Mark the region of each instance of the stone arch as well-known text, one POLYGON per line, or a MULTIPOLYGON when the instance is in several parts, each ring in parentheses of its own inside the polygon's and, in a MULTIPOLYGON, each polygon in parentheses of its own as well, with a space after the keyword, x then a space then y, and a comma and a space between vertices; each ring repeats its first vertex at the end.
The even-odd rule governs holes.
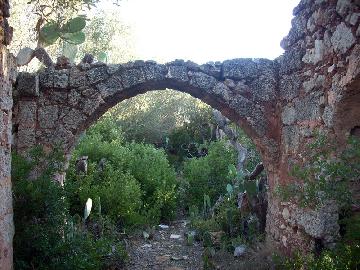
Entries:
MULTIPOLYGON (((359 6, 353 1, 325 1, 301 0, 293 12, 292 28, 281 44, 285 51, 283 55, 273 61, 261 59, 238 59, 200 65, 179 60, 162 65, 151 62, 136 61, 128 64, 109 66, 99 63, 65 67, 53 66, 35 74, 19 74, 14 92, 13 123, 14 138, 13 149, 24 152, 39 143, 50 149, 58 142, 64 142, 64 149, 69 152, 80 132, 93 122, 108 108, 122 99, 149 90, 167 87, 190 93, 217 108, 225 115, 240 124, 255 142, 262 155, 270 183, 269 202, 267 225, 267 239, 288 253, 297 249, 310 251, 319 240, 328 245, 336 241, 338 234, 338 211, 334 208, 315 210, 301 208, 294 201, 283 202, 271 192, 273 187, 294 181, 290 174, 292 165, 305 162, 307 158, 301 154, 314 138, 314 131, 321 129, 344 140, 347 132, 360 125, 359 67, 360 51, 360 33, 359 6)), ((11 101, 11 97, 3 99, 6 108, 11 101)))
POLYGON ((66 154, 70 154, 80 134, 92 124, 111 107, 128 98, 153 90, 159 90, 169 88, 187 93, 203 101, 219 111, 242 127, 245 131, 254 141, 264 158, 272 160, 277 153, 277 141, 276 102, 277 98, 276 65, 273 61, 262 59, 237 59, 228 61, 198 65, 190 61, 186 62, 178 60, 165 64, 158 64, 152 61, 138 61, 117 65, 106 65, 102 63, 88 64, 82 63, 76 66, 61 69, 55 66, 44 70, 36 74, 22 73, 18 78, 16 98, 15 121, 16 129, 15 144, 18 151, 23 152, 35 145, 40 144, 51 150, 58 143, 62 143, 66 154))

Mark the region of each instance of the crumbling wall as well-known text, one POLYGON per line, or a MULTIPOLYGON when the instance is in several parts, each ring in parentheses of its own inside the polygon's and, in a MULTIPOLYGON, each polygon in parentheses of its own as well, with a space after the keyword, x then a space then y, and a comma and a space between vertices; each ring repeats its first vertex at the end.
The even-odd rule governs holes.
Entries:
MULTIPOLYGON (((341 142, 345 141, 350 132, 360 125, 360 46, 359 42, 360 30, 360 2, 347 0, 302 0, 294 10, 295 17, 292 21, 292 27, 288 35, 281 43, 286 52, 277 59, 279 66, 279 101, 281 124, 281 157, 275 174, 272 178, 271 188, 281 184, 290 183, 294 179, 288 174, 294 164, 303 164, 306 160, 306 147, 314 138, 316 130, 324 132, 330 138, 334 138, 341 142)), ((294 249, 312 250, 316 244, 330 246, 337 240, 339 232, 338 217, 338 208, 334 205, 330 204, 317 211, 300 208, 289 202, 281 202, 271 193, 268 212, 267 236, 285 250, 290 251, 294 249)))
POLYGON ((12 109, 13 103, 12 96, 12 85, 15 78, 14 60, 12 55, 9 52, 6 47, 11 42, 12 31, 7 22, 7 17, 9 17, 9 4, 8 0, 1 0, 0 3, 0 84, 0 269, 12 269, 13 254, 12 241, 14 233, 12 200, 11 181, 11 145, 12 109))

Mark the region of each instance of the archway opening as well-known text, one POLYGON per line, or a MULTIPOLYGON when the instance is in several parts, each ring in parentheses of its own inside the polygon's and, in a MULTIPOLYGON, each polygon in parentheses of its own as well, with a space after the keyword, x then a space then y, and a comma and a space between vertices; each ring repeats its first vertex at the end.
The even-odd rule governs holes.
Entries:
MULTIPOLYGON (((206 104, 186 94, 171 90, 148 92, 123 101, 113 107, 86 131, 75 148, 65 183, 65 188, 80 190, 73 199, 71 214, 79 213, 88 198, 100 198, 102 215, 109 216, 119 229, 131 233, 134 227, 144 230, 143 234, 131 242, 130 255, 134 256, 134 246, 138 248, 145 245, 152 245, 153 241, 159 241, 165 245, 177 243, 184 244, 185 250, 200 262, 195 246, 206 241, 207 234, 211 236, 210 240, 215 249, 220 249, 220 244, 227 245, 230 253, 246 242, 250 242, 264 233, 266 220, 266 176, 262 171, 261 158, 250 138, 236 125, 206 104), (173 240, 161 242, 160 237, 170 238, 179 236, 184 242, 173 240), (179 220, 187 220, 189 224, 185 227, 179 226, 179 220), (182 232, 191 233, 186 238, 182 232), (155 225, 156 229, 150 229, 155 225)), ((156 261, 155 257, 148 254, 148 250, 144 249, 142 254, 146 261, 156 261)), ((98 220, 90 218, 88 227, 98 226, 98 220)), ((179 253, 175 253, 170 256, 179 257, 179 253)), ((165 260, 164 265, 170 262, 165 260)))

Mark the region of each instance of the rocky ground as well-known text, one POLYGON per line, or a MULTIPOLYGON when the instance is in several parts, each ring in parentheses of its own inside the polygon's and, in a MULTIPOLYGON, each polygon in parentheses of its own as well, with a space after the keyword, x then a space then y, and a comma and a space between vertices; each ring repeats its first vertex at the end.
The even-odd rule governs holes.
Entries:
MULTIPOLYGON (((188 244, 185 235, 189 231, 188 222, 183 220, 173 222, 167 229, 156 228, 150 235, 149 239, 145 239, 142 234, 128 238, 128 246, 129 260, 126 266, 125 270, 198 270, 203 269, 203 258, 202 260, 203 248, 202 243, 194 241, 191 246, 188 244)), ((268 262, 268 254, 264 253, 264 249, 259 247, 255 248, 248 248, 244 256, 235 258, 232 253, 222 251, 218 250, 215 255, 211 260, 215 269, 224 270, 249 270, 253 269, 259 270, 271 268, 268 262)))
POLYGON ((152 233, 150 233, 150 238, 146 239, 142 236, 135 236, 129 239, 129 261, 126 267, 127 270, 144 270, 148 269, 157 270, 192 270, 203 269, 202 264, 202 255, 203 249, 202 244, 198 242, 194 242, 193 245, 187 245, 185 234, 188 230, 187 221, 182 220, 171 223, 167 229, 162 229, 159 227, 152 233))

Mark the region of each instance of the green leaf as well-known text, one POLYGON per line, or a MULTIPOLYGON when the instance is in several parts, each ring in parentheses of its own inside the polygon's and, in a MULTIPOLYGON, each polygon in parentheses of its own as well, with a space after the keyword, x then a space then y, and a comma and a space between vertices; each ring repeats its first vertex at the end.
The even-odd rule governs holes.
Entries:
MULTIPOLYGON (((99 53, 97 59, 98 57, 98 61, 105 62, 107 62, 107 57, 108 57, 106 53, 107 52, 101 52, 99 53)), ((169 139, 167 138, 166 138, 167 140, 169 139)))
POLYGON ((84 42, 85 40, 85 33, 83 32, 78 32, 74 33, 71 33, 63 34, 62 37, 64 39, 69 43, 73 44, 78 45, 84 42))
POLYGON ((231 184, 227 184, 226 189, 229 194, 232 194, 233 190, 233 188, 231 184))
POLYGON ((59 29, 58 25, 54 22, 50 22, 46 24, 40 29, 39 37, 41 42, 45 43, 45 45, 51 45, 55 43, 59 37, 60 35, 59 29))
POLYGON ((65 33, 74 33, 79 32, 85 28, 86 24, 86 18, 81 16, 75 18, 73 18, 68 21, 61 29, 62 32, 65 33))

